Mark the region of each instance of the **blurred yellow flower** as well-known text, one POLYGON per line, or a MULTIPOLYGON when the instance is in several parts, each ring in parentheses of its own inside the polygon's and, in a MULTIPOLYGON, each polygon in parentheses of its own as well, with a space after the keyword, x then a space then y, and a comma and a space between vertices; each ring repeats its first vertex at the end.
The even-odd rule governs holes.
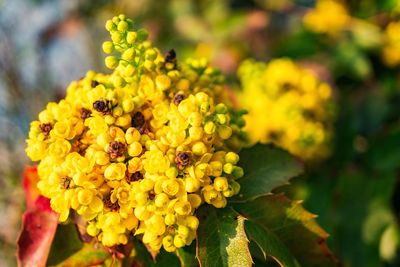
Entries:
POLYGON ((307 12, 304 16, 303 21, 306 27, 312 31, 318 33, 325 33, 329 34, 334 35, 345 29, 351 21, 351 18, 341 1, 333 0, 317 0, 315 8, 307 12))
POLYGON ((393 67, 400 64, 400 22, 390 22, 386 28, 384 32, 384 45, 382 50, 382 54, 383 60, 386 65, 390 67, 393 67))
POLYGON ((306 160, 317 160, 328 155, 333 115, 332 89, 327 83, 319 81, 313 73, 297 65, 289 59, 274 59, 268 63, 257 62, 250 60, 244 61, 239 68, 238 73, 242 87, 242 91, 239 97, 242 106, 250 112, 245 116, 246 124, 245 128, 251 143, 259 142, 266 143, 273 143, 286 149, 292 153, 306 160))

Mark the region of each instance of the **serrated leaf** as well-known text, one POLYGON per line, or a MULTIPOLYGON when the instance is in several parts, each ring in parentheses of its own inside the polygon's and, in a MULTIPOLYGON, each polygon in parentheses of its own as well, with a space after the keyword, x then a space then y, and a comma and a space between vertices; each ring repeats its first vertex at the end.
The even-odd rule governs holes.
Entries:
POLYGON ((241 151, 239 164, 244 170, 245 176, 238 180, 241 186, 239 194, 230 201, 242 202, 270 194, 272 190, 280 186, 288 184, 290 179, 300 174, 303 170, 302 163, 287 152, 271 145, 263 145, 259 144, 252 147, 241 151))
MULTIPOLYGON (((304 209, 299 201, 291 201, 282 194, 277 195, 271 195, 262 197, 246 203, 236 203, 234 207, 241 214, 249 220, 262 226, 274 233, 301 265, 309 267, 318 266, 328 267, 337 265, 336 259, 326 244, 326 239, 328 235, 315 221, 316 215, 309 212, 304 209)), ((276 255, 270 255, 272 258, 276 255)))
POLYGON ((281 266, 288 267, 297 267, 295 260, 288 250, 288 249, 279 239, 272 231, 267 228, 257 224, 251 221, 245 221, 245 229, 248 236, 251 242, 255 242, 260 249, 263 254, 265 262, 268 256, 272 258, 281 266))
POLYGON ((18 266, 24 267, 37 266, 45 266, 53 239, 56 232, 58 221, 58 214, 57 214, 51 210, 49 200, 41 196, 40 196, 23 215, 21 229, 17 241, 17 260, 18 266))
POLYGON ((241 266, 252 266, 252 260, 248 246, 248 240, 244 228, 244 219, 241 215, 238 216, 231 208, 219 209, 206 205, 200 208, 198 212, 200 223, 198 230, 197 245, 197 256, 199 260, 200 266, 208 267, 241 266))
POLYGON ((100 244, 94 242, 89 244, 85 244, 82 249, 75 253, 69 257, 64 261, 58 264, 57 267, 76 267, 74 266, 87 267, 97 265, 104 263, 108 258, 112 257, 111 253, 104 247, 100 244))
POLYGON ((191 242, 193 243, 189 246, 184 247, 177 250, 177 255, 180 261, 181 267, 197 267, 198 265, 198 261, 196 258, 196 244, 195 242, 191 242))

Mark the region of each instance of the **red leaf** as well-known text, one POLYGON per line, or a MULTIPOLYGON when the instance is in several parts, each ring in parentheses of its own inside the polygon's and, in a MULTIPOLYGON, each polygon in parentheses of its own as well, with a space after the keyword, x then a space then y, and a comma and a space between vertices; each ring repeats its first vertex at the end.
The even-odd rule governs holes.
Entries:
POLYGON ((37 199, 40 195, 40 193, 36 185, 39 180, 39 177, 37 173, 37 167, 35 166, 26 166, 23 175, 23 188, 25 193, 27 209, 32 208, 37 199))
POLYGON ((36 167, 29 167, 25 169, 23 181, 23 186, 25 191, 28 210, 23 214, 21 230, 17 240, 17 260, 18 266, 36 267, 45 266, 53 239, 57 228, 58 220, 59 215, 51 210, 49 199, 39 195, 36 185, 38 178, 36 170, 36 167))

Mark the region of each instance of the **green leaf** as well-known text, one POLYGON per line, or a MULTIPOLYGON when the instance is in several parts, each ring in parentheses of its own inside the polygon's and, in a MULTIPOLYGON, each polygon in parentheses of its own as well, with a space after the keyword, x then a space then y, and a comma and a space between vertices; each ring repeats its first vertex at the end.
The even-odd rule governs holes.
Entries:
POLYGON ((74 224, 71 223, 66 225, 59 225, 56 232, 55 237, 52 243, 48 260, 47 261, 47 265, 54 265, 58 264, 73 254, 79 251, 83 246, 83 244, 79 237, 77 230, 74 224))
POLYGON ((219 209, 206 205, 199 209, 198 213, 200 221, 198 232, 197 245, 197 256, 201 266, 207 267, 236 266, 252 266, 252 260, 248 246, 248 240, 244 228, 244 219, 241 215, 238 216, 231 208, 219 209))
POLYGON ((177 256, 173 253, 167 252, 163 249, 159 252, 154 262, 151 255, 147 249, 142 242, 136 239, 138 238, 133 238, 134 249, 135 251, 135 256, 129 259, 130 265, 126 265, 128 266, 149 267, 155 267, 153 266, 161 267, 165 266, 166 267, 175 267, 181 266, 180 262, 177 256))
MULTIPOLYGON (((265 196, 245 203, 235 203, 235 209, 251 222, 257 223, 277 236, 299 263, 300 265, 309 267, 318 266, 328 267, 337 265, 337 261, 325 242, 328 235, 315 221, 316 215, 312 214, 304 209, 299 201, 291 201, 282 194, 265 196)), ((278 259, 283 255, 277 254, 276 250, 269 245, 269 256, 278 259)))
POLYGON ((290 253, 287 248, 272 231, 251 221, 245 221, 245 229, 248 236, 251 242, 255 242, 260 249, 263 254, 265 262, 267 259, 267 257, 271 257, 278 263, 282 266, 287 267, 297 267, 295 260, 290 253))
POLYGON ((258 144, 251 148, 245 149, 241 151, 239 164, 244 170, 245 176, 238 180, 241 186, 239 195, 234 197, 232 201, 240 202, 257 198, 258 197, 270 194, 272 190, 278 187, 289 183, 288 181, 292 178, 300 174, 303 170, 302 163, 285 151, 270 145, 264 145, 258 144))
POLYGON ((156 258, 155 266, 160 267, 167 267, 180 266, 180 262, 177 256, 173 253, 168 252, 163 249, 162 249, 156 258))
POLYGON ((301 30, 289 36, 285 35, 275 39, 276 44, 275 48, 272 52, 274 57, 288 57, 296 59, 308 57, 314 55, 317 51, 319 43, 318 40, 318 36, 308 31, 301 30))
POLYGON ((132 238, 134 246, 134 251, 135 251, 134 255, 135 255, 131 261, 135 264, 137 264, 134 266, 154 266, 154 261, 153 263, 152 257, 146 248, 143 244, 143 243, 138 240, 136 239, 138 238, 132 238))
MULTIPOLYGON (((324 173, 307 178, 307 185, 312 186, 308 191, 310 195, 307 199, 305 206, 320 215, 319 220, 333 235, 329 238, 330 247, 341 257, 347 266, 354 266, 373 267, 382 265, 382 260, 379 254, 379 240, 384 230, 393 220, 393 209, 392 202, 393 192, 398 176, 397 172, 381 172, 371 175, 371 171, 352 168, 347 168, 341 170, 334 178, 329 180, 322 176, 324 173), (326 195, 325 201, 320 195, 326 195)), ((395 264, 393 266, 400 266, 395 264)))
POLYGON ((342 42, 334 48, 334 52, 333 61, 335 73, 338 77, 342 75, 353 79, 364 80, 370 77, 372 70, 372 65, 370 59, 354 44, 350 42, 342 42))
POLYGON ((99 243, 91 243, 83 245, 83 248, 71 256, 61 263, 56 266, 59 267, 71 267, 78 266, 82 267, 98 265, 103 263, 112 256, 108 250, 99 243))
POLYGON ((198 265, 198 261, 196 258, 196 244, 195 242, 191 242, 193 243, 189 246, 184 247, 177 250, 177 255, 180 261, 182 267, 197 267, 198 265))

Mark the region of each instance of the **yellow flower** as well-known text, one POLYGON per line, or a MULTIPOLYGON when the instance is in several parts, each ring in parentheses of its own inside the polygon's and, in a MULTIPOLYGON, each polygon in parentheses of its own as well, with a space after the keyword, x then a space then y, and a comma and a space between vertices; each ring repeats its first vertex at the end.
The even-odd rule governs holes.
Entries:
POLYGON ((128 183, 124 182, 121 182, 116 189, 115 187, 110 197, 110 200, 114 203, 118 201, 118 202, 120 206, 128 204, 130 202, 131 194, 131 189, 128 183))
POLYGON ((70 142, 69 142, 64 139, 57 138, 53 143, 51 143, 48 149, 49 149, 49 154, 52 156, 58 158, 56 157, 62 158, 66 157, 68 153, 69 153, 71 149, 71 145, 70 142))
POLYGON ((123 163, 112 163, 106 167, 104 174, 104 177, 109 180, 120 180, 124 178, 125 176, 126 169, 126 165, 123 163))
POLYGON ((390 22, 386 28, 384 32, 384 46, 382 52, 383 61, 387 66, 392 67, 396 66, 400 64, 400 40, 399 36, 400 32, 400 22, 390 22))
POLYGON ((29 157, 34 161, 38 161, 43 159, 46 153, 47 146, 45 142, 29 139, 28 141, 27 139, 27 145, 26 152, 29 157))
POLYGON ((87 222, 87 232, 107 246, 126 244, 131 234, 142 234, 144 243, 156 251, 163 246, 168 252, 189 244, 195 239, 198 222, 195 211, 204 201, 219 208, 225 206, 228 198, 239 192, 234 180, 243 175, 243 171, 236 165, 239 159, 228 147, 238 148, 242 143, 238 142, 243 134, 241 113, 232 111, 229 106, 221 102, 227 99, 222 93, 223 77, 204 60, 189 60, 178 65, 173 50, 164 55, 147 40, 147 33, 143 30, 135 31, 131 20, 120 14, 105 23, 111 38, 103 44, 103 51, 108 54, 105 60, 106 66, 113 71, 108 75, 89 71, 80 81, 73 81, 68 87, 66 97, 58 103, 49 103, 44 111, 39 114, 39 120, 31 122, 26 152, 33 161, 39 161, 38 168, 40 179, 38 187, 42 194, 50 198, 52 209, 59 213, 62 221, 67 220, 71 208, 87 222), (223 173, 225 164, 229 164, 229 173, 223 173))
POLYGON ((158 150, 155 150, 151 151, 147 151, 145 154, 146 160, 145 158, 144 165, 144 169, 150 174, 162 173, 166 171, 169 167, 170 162, 166 156, 164 156, 162 152, 158 150))
POLYGON ((311 30, 318 33, 326 33, 334 35, 345 29, 349 24, 351 22, 351 18, 348 13, 344 5, 338 0, 318 0, 315 8, 306 13, 303 19, 305 26, 311 30))
POLYGON ((176 179, 168 179, 163 182, 162 187, 163 191, 170 196, 175 196, 179 191, 180 184, 179 183, 176 179))
MULTIPOLYGON (((273 60, 267 63, 248 61, 243 62, 238 71, 243 90, 240 97, 242 106, 250 112, 245 116, 247 133, 251 143, 259 142, 266 143, 273 143, 286 149, 292 153, 306 160, 316 160, 326 157, 329 153, 329 144, 331 136, 333 116, 333 110, 332 89, 328 84, 318 80, 318 78, 306 69, 300 67, 290 60, 282 58, 273 60)), ((230 163, 235 164, 238 159, 234 154, 229 153, 224 157, 228 164, 223 165, 224 172, 239 177, 243 175, 243 170, 234 167, 230 163)))

